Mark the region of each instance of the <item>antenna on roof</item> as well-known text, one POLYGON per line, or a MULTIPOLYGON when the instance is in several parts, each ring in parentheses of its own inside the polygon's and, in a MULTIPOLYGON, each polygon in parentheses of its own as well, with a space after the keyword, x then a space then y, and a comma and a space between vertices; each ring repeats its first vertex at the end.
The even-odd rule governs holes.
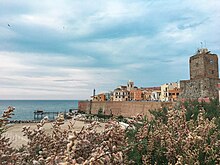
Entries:
POLYGON ((203 42, 199 42, 201 43, 201 50, 203 47, 203 42))

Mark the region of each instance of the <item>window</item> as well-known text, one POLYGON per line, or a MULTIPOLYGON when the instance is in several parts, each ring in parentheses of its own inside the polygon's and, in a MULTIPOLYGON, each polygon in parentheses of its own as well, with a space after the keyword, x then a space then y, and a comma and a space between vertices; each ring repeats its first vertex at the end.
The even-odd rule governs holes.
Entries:
POLYGON ((200 66, 198 65, 200 64, 196 63, 196 67, 200 66))
POLYGON ((210 64, 212 64, 214 63, 213 59, 210 59, 209 63, 210 61, 210 64))
POLYGON ((214 74, 216 72, 213 70, 209 70, 208 73, 210 74, 214 74))

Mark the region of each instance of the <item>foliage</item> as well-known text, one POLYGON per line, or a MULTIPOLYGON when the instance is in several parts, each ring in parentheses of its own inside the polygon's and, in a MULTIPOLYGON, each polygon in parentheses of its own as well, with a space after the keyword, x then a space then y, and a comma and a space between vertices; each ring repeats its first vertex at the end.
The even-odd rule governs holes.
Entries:
POLYGON ((99 118, 106 120, 107 119, 109 119, 113 116, 111 115, 106 115, 103 110, 102 108, 99 108, 97 115, 93 115, 96 116, 99 118))
POLYGON ((157 120, 162 120, 163 123, 166 124, 168 119, 167 115, 168 109, 165 107, 162 108, 158 110, 150 110, 151 115, 153 115, 156 121, 157 120))
POLYGON ((17 156, 15 153, 15 148, 14 150, 11 146, 10 139, 5 137, 3 133, 7 131, 7 127, 6 127, 9 122, 9 117, 10 119, 12 114, 13 116, 14 107, 9 106, 3 113, 2 118, 0 118, 0 160, 1 164, 7 164, 11 163, 15 161, 17 156))
POLYGON ((209 103, 205 102, 192 101, 184 102, 183 105, 186 110, 186 120, 188 121, 192 119, 196 122, 199 112, 200 109, 204 109, 205 117, 206 118, 210 120, 213 120, 211 119, 216 118, 215 123, 217 126, 219 130, 220 128, 220 105, 218 100, 217 99, 211 100, 209 103))
POLYGON ((117 115, 116 120, 120 122, 128 123, 128 120, 124 117, 121 115, 119 116, 118 117, 117 115))
MULTIPOLYGON (((143 116, 138 116, 132 120, 128 120, 128 127, 122 127, 117 120, 112 119, 106 123, 103 131, 97 131, 97 128, 100 126, 98 122, 93 122, 88 125, 77 132, 73 130, 74 123, 70 122, 68 129, 63 129, 59 126, 63 124, 63 117, 59 116, 53 124, 52 133, 47 133, 44 129, 44 125, 47 121, 44 119, 36 125, 36 129, 30 129, 30 127, 23 127, 24 134, 29 140, 27 145, 18 150, 11 149, 9 141, 1 141, 0 152, 0 162, 3 164, 33 164, 37 165, 56 164, 62 165, 81 164, 87 165, 116 164, 174 164, 178 165, 183 164, 220 164, 220 141, 219 137, 220 131, 217 127, 216 122, 219 118, 211 116, 209 111, 205 110, 205 105, 202 107, 198 106, 198 112, 197 117, 187 118, 189 111, 184 108, 176 110, 165 110, 160 113, 156 113, 154 120, 150 121, 143 116)), ((190 105, 192 109, 196 109, 197 104, 190 105)), ((207 108, 214 108, 207 104, 207 108)), ((1 132, 1 140, 3 134, 1 132)), ((3 124, 0 125, 2 129, 3 124)))

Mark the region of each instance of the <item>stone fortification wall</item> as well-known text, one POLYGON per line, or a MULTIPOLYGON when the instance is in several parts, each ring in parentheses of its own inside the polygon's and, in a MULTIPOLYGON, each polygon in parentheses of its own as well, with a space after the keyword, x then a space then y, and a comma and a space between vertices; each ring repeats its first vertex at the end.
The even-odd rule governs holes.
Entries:
POLYGON ((182 92, 181 93, 180 98, 183 99, 192 99, 205 98, 207 97, 212 99, 217 98, 218 98, 218 83, 220 83, 220 80, 218 79, 203 78, 203 79, 190 80, 186 80, 180 81, 180 87, 182 92))
POLYGON ((162 107, 168 107, 173 106, 173 103, 169 102, 138 102, 118 101, 114 101, 96 102, 84 101, 80 101, 79 104, 79 110, 83 111, 89 114, 91 109, 91 114, 97 114, 99 109, 102 109, 104 113, 104 114, 108 115, 112 114, 115 116, 119 116, 121 115, 125 117, 134 117, 138 115, 139 114, 145 115, 149 117, 150 117, 150 115, 149 110, 153 110, 158 109, 162 107))

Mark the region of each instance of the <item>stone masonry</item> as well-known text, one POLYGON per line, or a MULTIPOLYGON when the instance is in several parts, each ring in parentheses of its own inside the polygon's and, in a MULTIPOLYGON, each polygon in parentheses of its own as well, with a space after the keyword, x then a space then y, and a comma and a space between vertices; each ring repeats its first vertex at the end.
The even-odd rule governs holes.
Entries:
POLYGON ((88 114, 90 113, 93 114, 97 114, 100 108, 101 109, 102 109, 104 114, 108 115, 112 114, 114 116, 119 116, 121 115, 125 117, 134 117, 141 114, 142 115, 147 116, 149 120, 152 116, 151 116, 149 111, 152 110, 157 110, 163 107, 165 107, 169 108, 174 106, 174 103, 170 102, 152 102, 128 101, 106 101, 102 102, 94 101, 79 101, 78 106, 79 110, 82 111, 83 111, 88 114))
POLYGON ((218 83, 220 83, 219 77, 218 64, 218 56, 215 54, 211 54, 209 50, 207 49, 199 49, 196 55, 190 57, 189 63, 190 65, 190 80, 184 80, 180 81, 180 86, 181 90, 180 99, 187 99, 185 100, 192 99, 199 99, 203 98, 214 99, 218 99, 219 96, 218 91, 218 83))

